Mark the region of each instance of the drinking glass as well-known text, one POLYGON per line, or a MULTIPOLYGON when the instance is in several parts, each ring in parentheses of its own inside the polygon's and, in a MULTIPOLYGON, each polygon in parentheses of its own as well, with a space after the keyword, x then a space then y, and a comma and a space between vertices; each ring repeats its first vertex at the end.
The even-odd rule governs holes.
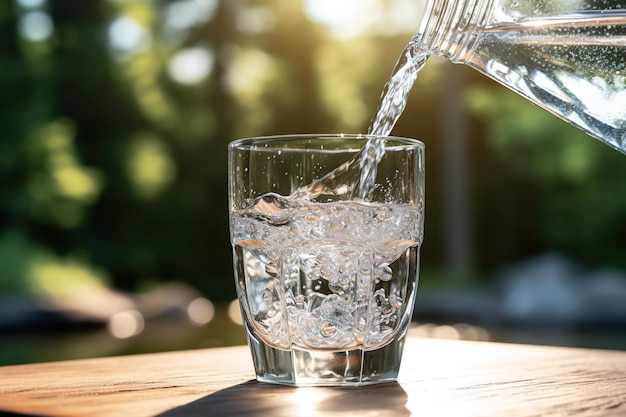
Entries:
POLYGON ((229 144, 229 192, 230 236, 233 249, 235 281, 246 333, 258 381, 299 386, 334 385, 358 385, 393 381, 397 379, 405 340, 410 323, 417 286, 419 251, 423 236, 424 186, 424 145, 413 138, 342 135, 301 135, 262 137, 235 140, 229 144))

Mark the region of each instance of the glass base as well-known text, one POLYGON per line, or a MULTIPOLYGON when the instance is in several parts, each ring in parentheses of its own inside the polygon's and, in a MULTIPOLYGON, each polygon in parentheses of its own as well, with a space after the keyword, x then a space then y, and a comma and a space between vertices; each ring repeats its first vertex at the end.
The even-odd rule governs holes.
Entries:
POLYGON ((248 332, 248 339, 252 354, 258 381, 284 385, 307 386, 355 386, 396 381, 398 376, 405 338, 403 334, 386 345, 375 350, 367 351, 360 349, 334 351, 328 350, 306 350, 294 347, 290 350, 282 350, 268 345, 258 338, 248 332))

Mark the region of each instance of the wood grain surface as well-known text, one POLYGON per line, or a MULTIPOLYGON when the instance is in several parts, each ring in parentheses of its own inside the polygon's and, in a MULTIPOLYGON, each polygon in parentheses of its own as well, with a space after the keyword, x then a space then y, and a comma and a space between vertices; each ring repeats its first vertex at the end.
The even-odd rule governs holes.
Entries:
POLYGON ((407 344, 398 383, 344 388, 296 388, 263 384, 255 381, 249 352, 246 346, 0 367, 0 413, 49 416, 266 416, 270 417, 353 416, 506 416, 626 416, 626 352, 492 343, 410 338, 407 344))

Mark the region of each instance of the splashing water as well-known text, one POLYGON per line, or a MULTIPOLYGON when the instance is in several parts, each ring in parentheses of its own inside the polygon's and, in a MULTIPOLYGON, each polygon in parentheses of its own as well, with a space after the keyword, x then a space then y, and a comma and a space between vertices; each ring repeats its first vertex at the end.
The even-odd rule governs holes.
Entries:
POLYGON ((366 143, 360 152, 351 159, 329 173, 308 185, 300 188, 289 197, 295 199, 313 200, 327 196, 344 196, 351 200, 359 199, 365 201, 374 189, 378 164, 385 153, 385 140, 380 136, 388 136, 405 108, 408 96, 416 79, 431 53, 419 46, 419 38, 414 36, 405 48, 382 92, 379 106, 369 126, 366 143))

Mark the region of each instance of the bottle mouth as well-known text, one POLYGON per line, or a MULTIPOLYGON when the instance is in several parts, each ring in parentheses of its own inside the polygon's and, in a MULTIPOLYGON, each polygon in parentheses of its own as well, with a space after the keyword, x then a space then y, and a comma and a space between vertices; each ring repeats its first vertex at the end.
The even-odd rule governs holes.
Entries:
POLYGON ((466 1, 452 0, 428 0, 416 36, 427 49, 431 53, 445 56, 453 62, 462 62, 467 51, 471 50, 477 37, 475 28, 484 26, 493 0, 470 0, 466 1))

